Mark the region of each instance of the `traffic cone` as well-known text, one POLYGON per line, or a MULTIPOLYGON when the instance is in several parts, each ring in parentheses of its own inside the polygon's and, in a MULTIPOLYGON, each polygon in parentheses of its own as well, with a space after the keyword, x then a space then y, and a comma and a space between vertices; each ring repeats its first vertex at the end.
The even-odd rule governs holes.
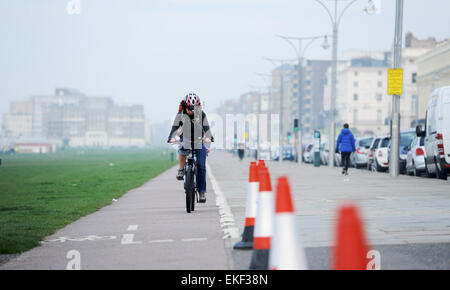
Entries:
POLYGON ((258 160, 258 167, 263 166, 261 167, 266 167, 265 162, 263 159, 259 159, 261 160, 258 160))
POLYGON ((235 249, 253 249, 253 243, 254 227, 257 208, 257 203, 259 186, 258 177, 258 168, 255 161, 250 163, 249 173, 248 190, 247 194, 246 211, 245 227, 242 236, 242 240, 236 243, 233 247, 235 249))
POLYGON ((333 269, 340 270, 366 270, 368 261, 366 257, 368 250, 363 230, 363 225, 356 207, 352 205, 341 206, 338 215, 338 222, 336 236, 336 244, 334 250, 333 265, 333 269))
POLYGON ((268 270, 268 261, 271 242, 273 217, 274 213, 274 199, 271 185, 269 172, 266 167, 263 167, 258 170, 259 182, 259 191, 257 205, 257 211, 255 224, 253 249, 250 266, 250 270, 268 270))
POLYGON ((275 202, 275 214, 273 226, 273 232, 272 245, 269 256, 269 269, 274 270, 307 270, 306 256, 301 242, 298 238, 294 221, 294 208, 291 196, 290 188, 286 177, 279 177, 277 183, 275 202))

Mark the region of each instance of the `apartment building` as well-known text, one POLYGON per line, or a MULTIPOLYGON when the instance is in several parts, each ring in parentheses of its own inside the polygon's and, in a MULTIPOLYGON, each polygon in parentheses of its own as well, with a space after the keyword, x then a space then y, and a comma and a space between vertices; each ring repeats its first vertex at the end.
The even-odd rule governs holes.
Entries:
POLYGON ((73 147, 85 146, 90 147, 107 147, 116 146, 120 147, 133 146, 142 147, 148 144, 150 133, 149 122, 145 117, 143 105, 124 106, 116 105, 110 97, 89 97, 75 90, 57 88, 54 95, 31 96, 27 101, 11 103, 10 112, 4 113, 2 131, 3 147, 10 147, 14 144, 24 139, 35 138, 44 138, 50 143, 59 145, 66 144, 73 147))

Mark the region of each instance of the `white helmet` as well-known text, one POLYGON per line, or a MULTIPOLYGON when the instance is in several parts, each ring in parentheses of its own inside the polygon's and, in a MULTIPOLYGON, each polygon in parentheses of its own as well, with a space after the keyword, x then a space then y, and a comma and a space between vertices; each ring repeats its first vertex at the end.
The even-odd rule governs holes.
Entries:
POLYGON ((188 93, 185 98, 185 101, 188 107, 200 106, 200 100, 198 96, 194 93, 188 93))

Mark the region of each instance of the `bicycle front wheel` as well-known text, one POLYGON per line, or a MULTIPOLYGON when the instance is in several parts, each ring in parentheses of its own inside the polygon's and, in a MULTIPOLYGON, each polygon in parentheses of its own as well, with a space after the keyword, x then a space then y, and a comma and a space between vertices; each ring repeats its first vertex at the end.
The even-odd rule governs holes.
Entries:
POLYGON ((192 167, 190 166, 189 166, 186 172, 186 185, 185 189, 186 195, 186 209, 187 213, 189 213, 194 210, 195 196, 194 187, 193 182, 194 184, 194 179, 192 167))

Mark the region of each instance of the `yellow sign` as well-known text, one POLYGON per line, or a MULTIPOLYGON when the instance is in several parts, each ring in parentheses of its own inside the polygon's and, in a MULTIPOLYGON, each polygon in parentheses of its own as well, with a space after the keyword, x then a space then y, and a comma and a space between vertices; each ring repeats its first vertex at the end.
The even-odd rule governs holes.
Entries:
POLYGON ((388 95, 402 95, 403 81, 403 69, 399 68, 397 69, 388 69, 388 95))

